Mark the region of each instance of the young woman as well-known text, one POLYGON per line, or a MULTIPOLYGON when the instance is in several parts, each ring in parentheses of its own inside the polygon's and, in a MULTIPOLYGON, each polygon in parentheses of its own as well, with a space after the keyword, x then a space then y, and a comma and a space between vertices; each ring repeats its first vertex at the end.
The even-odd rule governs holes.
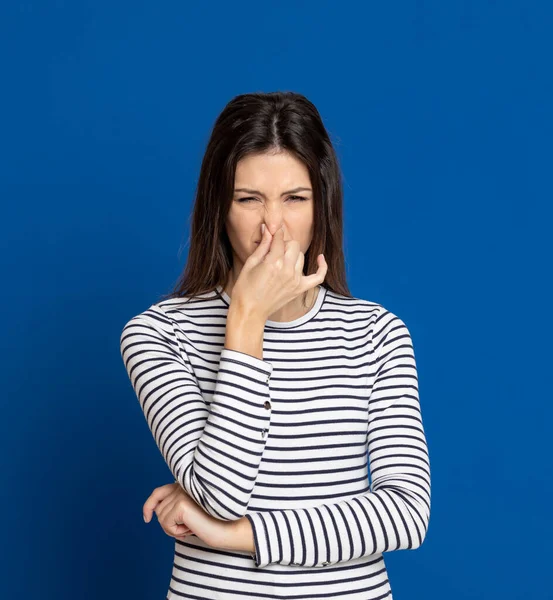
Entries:
POLYGON ((342 187, 338 160, 316 107, 301 94, 281 92, 244 94, 231 100, 216 121, 202 162, 192 218, 188 264, 173 292, 128 321, 121 335, 121 354, 147 423, 176 482, 155 489, 142 508, 147 522, 155 512, 164 531, 175 539, 174 565, 167 598, 243 599, 262 598, 343 598, 358 600, 393 598, 382 553, 420 547, 426 535, 430 514, 430 464, 419 402, 416 364, 411 336, 404 322, 377 302, 352 297, 347 288, 342 243, 342 187))

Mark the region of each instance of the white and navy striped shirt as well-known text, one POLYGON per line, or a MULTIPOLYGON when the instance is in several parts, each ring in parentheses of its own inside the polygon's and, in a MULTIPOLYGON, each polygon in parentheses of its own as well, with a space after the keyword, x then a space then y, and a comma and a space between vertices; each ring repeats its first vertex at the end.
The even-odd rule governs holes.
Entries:
POLYGON ((419 403, 417 371, 411 335, 403 321, 378 303, 335 293, 322 285, 312 308, 300 318, 287 322, 265 321, 262 359, 224 347, 226 320, 230 299, 221 287, 196 299, 176 298, 160 301, 127 322, 120 338, 122 358, 152 435, 174 478, 207 513, 223 520, 234 520, 246 515, 253 527, 256 553, 212 548, 194 535, 175 541, 174 565, 167 598, 221 599, 344 598, 350 600, 393 599, 383 555, 387 551, 419 548, 426 535, 430 514, 430 463, 419 403))

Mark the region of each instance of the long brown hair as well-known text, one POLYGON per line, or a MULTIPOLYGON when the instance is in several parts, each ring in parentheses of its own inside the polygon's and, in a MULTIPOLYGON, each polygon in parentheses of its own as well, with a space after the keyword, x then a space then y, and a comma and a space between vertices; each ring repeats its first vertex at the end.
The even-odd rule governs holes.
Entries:
POLYGON ((232 250, 225 226, 226 217, 232 203, 236 166, 240 159, 250 154, 287 151, 303 162, 308 170, 313 187, 314 209, 314 226, 312 242, 305 254, 304 275, 315 273, 318 267, 317 256, 322 252, 329 267, 323 284, 326 288, 344 296, 351 297, 346 281, 345 262, 342 244, 343 232, 343 198, 341 174, 336 153, 317 109, 306 97, 298 93, 281 91, 268 93, 249 93, 236 96, 225 107, 214 124, 201 165, 192 215, 187 263, 172 292, 161 298, 191 297, 216 291, 217 286, 225 287, 232 264, 232 250))

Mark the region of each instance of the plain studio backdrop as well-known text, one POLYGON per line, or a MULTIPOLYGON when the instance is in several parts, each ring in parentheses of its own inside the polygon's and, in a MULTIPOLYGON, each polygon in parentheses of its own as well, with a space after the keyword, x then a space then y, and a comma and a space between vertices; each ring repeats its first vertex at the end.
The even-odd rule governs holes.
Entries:
POLYGON ((431 460, 432 506, 428 534, 420 550, 385 554, 395 600, 551 598, 552 537, 551 249, 552 87, 552 6, 550 2, 449 1, 357 2, 71 2, 3 2, 0 17, 1 84, 2 316, 2 548, 0 598, 64 600, 162 598, 170 578, 174 544, 155 520, 145 525, 141 506, 154 487, 173 481, 148 429, 118 352, 122 325, 168 291, 186 263, 189 216, 201 159, 214 119, 232 97, 245 92, 288 90, 303 93, 317 106, 336 148, 344 175, 344 241, 351 294, 381 303, 404 320, 413 337, 419 376, 420 400, 431 460))

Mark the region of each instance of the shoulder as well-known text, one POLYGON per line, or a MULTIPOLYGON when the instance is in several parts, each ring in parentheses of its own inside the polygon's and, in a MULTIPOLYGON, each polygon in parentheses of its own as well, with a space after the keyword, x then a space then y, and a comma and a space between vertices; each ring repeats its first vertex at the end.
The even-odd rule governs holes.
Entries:
POLYGON ((204 322, 226 311, 226 302, 215 292, 207 292, 193 298, 187 297, 176 297, 157 301, 141 312, 136 314, 125 323, 123 331, 139 326, 146 326, 167 334, 173 336, 176 330, 187 323, 204 322))
POLYGON ((402 321, 399 316, 394 313, 381 303, 373 300, 359 297, 342 295, 328 289, 327 294, 327 302, 330 308, 353 315, 365 321, 373 331, 389 323, 402 321))
POLYGON ((325 304, 325 308, 330 311, 341 312, 346 315, 350 315, 358 319, 362 319, 366 318, 368 320, 373 319, 378 312, 381 306, 379 303, 363 298, 350 295, 344 295, 328 288, 326 288, 325 304))
POLYGON ((132 329, 133 328, 143 326, 157 328, 166 328, 168 325, 171 326, 171 320, 159 302, 151 305, 140 313, 136 314, 126 321, 123 327, 123 333, 132 329))
POLYGON ((176 336, 173 322, 159 305, 156 303, 126 321, 121 331, 119 341, 122 357, 131 348, 136 349, 142 352, 156 350, 163 346, 168 349, 173 353, 178 353, 179 346, 176 336))
POLYGON ((365 331, 373 342, 373 346, 377 346, 395 334, 410 337, 410 333, 404 320, 397 314, 381 303, 374 300, 352 296, 345 296, 329 291, 328 298, 329 303, 337 310, 341 310, 349 316, 353 322, 358 322, 363 325, 365 331))

